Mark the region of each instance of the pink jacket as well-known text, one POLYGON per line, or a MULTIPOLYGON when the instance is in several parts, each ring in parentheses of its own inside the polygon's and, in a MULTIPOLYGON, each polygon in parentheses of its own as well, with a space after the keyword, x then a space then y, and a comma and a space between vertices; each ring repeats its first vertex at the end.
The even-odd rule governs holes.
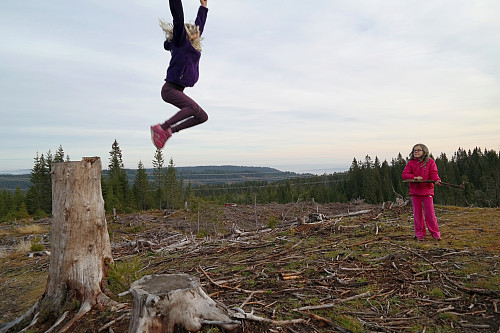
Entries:
MULTIPOLYGON (((414 179, 414 177, 421 176, 425 180, 432 180, 436 181, 440 180, 436 164, 433 159, 429 159, 427 165, 423 166, 423 162, 419 162, 416 160, 410 160, 405 167, 402 173, 402 178, 406 180, 407 179, 414 179)), ((434 196, 434 183, 409 183, 410 196, 417 195, 428 196, 426 195, 434 196)))

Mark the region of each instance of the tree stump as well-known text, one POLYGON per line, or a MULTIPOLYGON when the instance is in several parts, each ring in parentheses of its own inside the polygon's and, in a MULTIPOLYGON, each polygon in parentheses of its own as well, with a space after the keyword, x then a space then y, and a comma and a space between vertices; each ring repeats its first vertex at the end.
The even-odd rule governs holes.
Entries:
POLYGON ((79 301, 81 305, 80 310, 70 322, 61 331, 67 330, 75 320, 81 317, 95 305, 109 299, 102 293, 101 284, 107 273, 108 264, 112 262, 112 255, 105 214, 104 202, 101 187, 101 175, 102 169, 100 157, 86 157, 80 161, 55 163, 52 168, 52 210, 53 214, 50 238, 51 244, 51 254, 48 280, 45 293, 40 304, 40 311, 58 313, 65 303, 72 299, 79 301))
POLYGON ((39 301, 28 311, 24 315, 0 328, 0 333, 24 331, 38 324, 51 320, 55 317, 60 319, 46 332, 52 331, 63 322, 64 326, 57 331, 60 333, 65 332, 79 319, 96 305, 118 305, 102 292, 101 285, 107 273, 108 264, 112 262, 112 254, 105 216, 104 202, 101 187, 101 175, 102 169, 100 157, 88 157, 79 162, 67 162, 55 163, 52 167, 52 223, 50 235, 51 253, 47 284, 45 292, 39 301), (64 321, 70 311, 77 304, 81 305, 77 313, 68 321, 64 321), (32 320, 29 326, 25 327, 28 320, 32 320))
POLYGON ((218 325, 227 330, 233 330, 239 325, 239 321, 233 321, 228 315, 226 309, 219 305, 206 294, 201 287, 198 278, 186 274, 170 274, 166 275, 148 275, 133 283, 129 290, 133 297, 133 306, 131 320, 128 333, 169 333, 174 332, 174 327, 180 327, 192 332, 199 331, 204 323, 218 325))

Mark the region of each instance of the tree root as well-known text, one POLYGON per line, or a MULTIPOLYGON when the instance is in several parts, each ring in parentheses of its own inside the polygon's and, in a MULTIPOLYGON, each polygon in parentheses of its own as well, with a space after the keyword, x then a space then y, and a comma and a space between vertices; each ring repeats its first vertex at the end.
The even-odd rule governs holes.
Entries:
POLYGON ((67 311, 65 311, 61 317, 44 333, 49 333, 53 331, 66 317, 69 312, 67 311))
POLYGON ((87 313, 92 309, 92 307, 90 303, 86 301, 81 306, 79 310, 76 314, 63 328, 58 331, 58 333, 64 333, 68 331, 68 330, 74 323, 80 319, 87 313))
MULTIPOLYGON (((103 293, 101 293, 97 298, 96 304, 92 305, 90 301, 85 301, 73 318, 72 318, 64 325, 65 326, 56 332, 60 333, 65 333, 79 320, 95 306, 108 307, 113 311, 121 309, 127 306, 126 304, 116 302, 103 293)), ((34 328, 37 323, 40 309, 40 302, 37 302, 25 313, 22 316, 0 328, 0 333, 5 333, 19 325, 25 321, 31 320, 30 324, 22 329, 17 328, 16 332, 25 332, 29 329, 34 328)), ((69 312, 65 311, 62 315, 45 333, 49 333, 55 331, 58 326, 65 320, 69 312)))
POLYGON ((37 309, 38 311, 39 302, 37 302, 24 314, 15 320, 11 322, 0 328, 0 333, 5 333, 9 331, 12 328, 18 325, 22 322, 27 319, 31 319, 38 314, 37 309))

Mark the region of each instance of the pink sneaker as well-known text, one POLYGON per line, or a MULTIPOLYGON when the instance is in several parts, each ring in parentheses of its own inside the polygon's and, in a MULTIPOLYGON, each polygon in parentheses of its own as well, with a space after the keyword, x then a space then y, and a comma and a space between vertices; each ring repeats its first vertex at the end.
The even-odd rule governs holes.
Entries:
POLYGON ((166 130, 163 130, 160 124, 154 126, 151 126, 150 131, 151 129, 151 138, 154 145, 157 149, 162 149, 164 146, 166 142, 172 135, 172 131, 170 127, 166 130))

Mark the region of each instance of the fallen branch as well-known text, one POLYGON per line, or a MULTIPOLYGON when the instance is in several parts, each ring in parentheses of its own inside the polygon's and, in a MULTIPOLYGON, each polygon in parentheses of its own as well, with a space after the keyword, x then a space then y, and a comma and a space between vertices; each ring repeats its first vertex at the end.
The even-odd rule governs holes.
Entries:
POLYGON ((436 313, 448 312, 449 311, 455 309, 454 306, 450 305, 448 307, 442 308, 437 310, 436 313))
POLYGON ((259 322, 263 322, 270 323, 274 325, 283 325, 300 324, 306 322, 306 320, 304 319, 279 320, 274 320, 262 317, 257 316, 252 313, 245 313, 242 309, 238 308, 234 308, 237 312, 232 314, 231 317, 233 318, 246 320, 250 320, 259 322))
POLYGON ((482 329, 486 329, 490 328, 490 326, 486 324, 477 324, 463 323, 459 323, 460 326, 466 328, 473 328, 482 329))
POLYGON ((373 210, 369 209, 367 210, 363 210, 341 214, 336 215, 329 217, 331 216, 327 216, 327 218, 347 217, 355 216, 359 215, 366 214, 372 211, 373 210))
POLYGON ((201 266, 199 266, 199 268, 202 272, 209 280, 212 284, 220 288, 222 288, 239 291, 240 292, 252 294, 257 293, 264 293, 267 292, 263 290, 261 291, 253 291, 247 290, 237 287, 232 287, 220 284, 221 283, 218 283, 211 278, 201 266))
POLYGON ((192 243, 191 240, 187 239, 185 239, 177 243, 166 246, 159 249, 155 250, 156 253, 161 252, 165 252, 174 250, 178 250, 184 248, 191 243, 192 243))
POLYGON ((370 291, 364 293, 350 297, 342 299, 338 299, 331 303, 313 306, 307 306, 293 309, 293 311, 297 311, 314 310, 319 309, 330 308, 335 306, 339 303, 350 301, 365 297, 369 297, 372 295, 370 291))
POLYGON ((247 298, 242 304, 240 307, 241 308, 242 308, 250 301, 254 294, 255 293, 251 293, 247 298))
POLYGON ((99 332, 103 331, 108 328, 116 322, 120 321, 121 320, 126 317, 129 313, 129 311, 126 311, 128 312, 124 314, 116 319, 112 320, 103 326, 98 330, 99 332))
POLYGON ((349 333, 353 331, 346 329, 341 326, 340 326, 328 319, 317 315, 313 313, 308 313, 308 315, 309 317, 327 324, 333 327, 338 331, 344 333, 349 333))

